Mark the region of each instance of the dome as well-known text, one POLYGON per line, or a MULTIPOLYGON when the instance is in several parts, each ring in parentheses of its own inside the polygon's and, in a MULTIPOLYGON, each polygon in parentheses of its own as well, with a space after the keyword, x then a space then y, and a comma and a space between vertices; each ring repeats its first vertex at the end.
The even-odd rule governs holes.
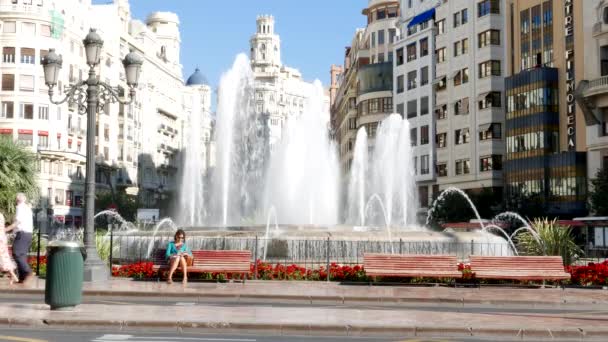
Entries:
POLYGON ((208 85, 208 82, 206 78, 200 71, 197 67, 194 73, 187 79, 186 84, 187 86, 208 85))

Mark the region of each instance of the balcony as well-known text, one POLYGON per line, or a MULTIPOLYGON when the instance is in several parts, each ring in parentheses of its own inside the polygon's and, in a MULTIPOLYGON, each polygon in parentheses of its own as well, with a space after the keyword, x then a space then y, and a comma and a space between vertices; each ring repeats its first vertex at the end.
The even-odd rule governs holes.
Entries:
POLYGON ((575 91, 575 97, 577 102, 583 111, 586 123, 589 126, 599 124, 603 122, 602 112, 602 108, 608 108, 608 76, 603 76, 593 80, 582 80, 577 87, 575 91))
POLYGON ((606 24, 602 22, 598 22, 593 25, 593 36, 596 37, 600 36, 608 32, 608 24, 606 24))
POLYGON ((387 62, 385 63, 369 64, 360 67, 358 75, 359 87, 359 95, 372 92, 387 91, 393 91, 393 62, 387 62))
POLYGON ((48 10, 39 5, 11 4, 7 4, 5 5, 0 5, 0 12, 5 13, 16 13, 20 14, 39 15, 48 15, 48 10))

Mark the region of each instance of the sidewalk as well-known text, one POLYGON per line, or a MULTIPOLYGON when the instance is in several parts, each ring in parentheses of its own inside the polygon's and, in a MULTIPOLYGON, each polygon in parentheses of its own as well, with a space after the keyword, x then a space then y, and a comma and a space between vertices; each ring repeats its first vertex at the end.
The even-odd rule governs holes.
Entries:
MULTIPOLYGON (((608 290, 595 289, 527 288, 498 287, 484 286, 477 288, 394 286, 342 285, 333 282, 293 281, 248 281, 244 283, 191 282, 185 287, 179 282, 169 285, 164 282, 134 281, 126 279, 113 279, 106 282, 92 283, 85 283, 84 294, 90 296, 148 296, 153 295, 162 297, 200 299, 232 299, 236 301, 251 299, 278 299, 307 302, 332 302, 341 304, 350 302, 381 303, 444 303, 508 305, 546 305, 550 306, 579 305, 608 305, 608 290)), ((44 292, 44 280, 38 278, 28 289, 15 285, 11 286, 0 280, 0 291, 4 293, 16 293, 23 294, 44 292)))
MULTIPOLYGON (((185 288, 180 284, 168 285, 162 282, 143 282, 118 279, 101 283, 85 284, 85 295, 89 296, 171 298, 174 302, 166 305, 123 305, 80 304, 74 312, 51 312, 46 304, 0 304, 0 326, 66 328, 97 328, 115 331, 160 330, 191 331, 217 333, 237 333, 250 332, 289 335, 383 336, 408 337, 471 337, 531 340, 605 340, 608 335, 608 312, 604 309, 608 301, 608 290, 496 288, 492 287, 470 288, 375 286, 356 286, 322 282, 252 281, 245 283, 191 283, 185 288), (571 313, 537 313, 494 311, 491 307, 480 312, 437 311, 427 308, 434 303, 466 306, 477 304, 512 305, 524 308, 539 306, 567 307, 582 306, 584 310, 571 313), (294 303, 299 306, 275 306, 247 304, 247 299, 264 300, 294 303), (206 301, 203 305, 180 306, 175 304, 175 298, 187 298, 189 302, 206 301), (418 309, 398 310, 397 306, 407 303, 419 303, 418 309), (211 299, 235 301, 234 305, 213 304, 211 299), (362 306, 340 306, 362 302, 362 306), (307 304, 329 304, 320 307, 307 304)), ((37 280, 30 289, 12 286, 0 281, 0 293, 25 295, 44 292, 44 280, 37 280)))

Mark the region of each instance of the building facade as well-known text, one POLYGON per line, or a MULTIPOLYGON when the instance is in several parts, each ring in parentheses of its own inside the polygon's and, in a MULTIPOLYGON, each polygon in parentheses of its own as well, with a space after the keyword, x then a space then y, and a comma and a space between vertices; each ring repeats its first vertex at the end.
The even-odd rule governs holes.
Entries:
MULTIPOLYGON (((101 80, 119 88, 122 94, 128 89, 121 60, 131 50, 136 50, 144 59, 142 74, 136 96, 131 105, 107 104, 97 117, 96 134, 97 190, 115 195, 119 190, 138 195, 143 206, 158 207, 162 199, 175 190, 178 164, 175 156, 184 146, 183 136, 188 116, 187 107, 183 107, 185 90, 179 58, 180 39, 178 17, 171 13, 153 13, 145 24, 131 18, 128 0, 115 0, 112 4, 92 5, 90 0, 45 1, 0 0, 0 44, 3 54, 0 70, 2 81, 0 88, 0 133, 31 148, 39 157, 40 208, 53 210, 52 217, 37 217, 43 223, 52 219, 62 224, 78 226, 82 223, 86 149, 86 116, 80 115, 77 108, 68 104, 56 105, 50 103, 40 61, 52 47, 64 58, 55 95, 56 100, 65 96, 64 86, 77 83, 88 75, 82 42, 90 27, 96 27, 104 40, 101 62, 97 70, 101 80)), ((196 91, 210 93, 209 86, 199 86, 196 91)))
POLYGON ((346 48, 343 71, 339 78, 336 98, 332 107, 332 128, 339 147, 340 163, 343 176, 349 172, 353 157, 356 133, 359 128, 365 127, 368 137, 369 149, 373 148, 376 133, 379 123, 394 111, 393 100, 393 75, 394 45, 397 35, 397 22, 399 18, 399 2, 395 0, 370 0, 367 7, 361 13, 367 17, 367 25, 365 29, 357 29, 350 46, 346 48))
POLYGON ((594 0, 582 8, 584 20, 583 24, 584 46, 584 72, 582 78, 578 83, 575 95, 578 103, 583 111, 586 128, 587 158, 587 180, 595 179, 598 170, 608 168, 608 5, 607 1, 594 0))
POLYGON ((250 38, 250 53, 251 65, 254 76, 255 100, 255 109, 258 114, 262 114, 265 120, 270 149, 271 151, 274 146, 282 137, 284 125, 289 118, 301 115, 304 110, 304 105, 311 91, 312 84, 304 81, 300 72, 296 69, 283 65, 281 61, 281 43, 279 35, 275 33, 275 24, 274 17, 269 15, 262 15, 257 17, 256 24, 256 33, 250 38))
POLYGON ((436 60, 434 53, 435 49, 435 31, 434 26, 435 8, 439 3, 435 1, 418 2, 408 2, 402 1, 401 8, 400 34, 394 45, 395 54, 394 67, 394 86, 393 91, 395 111, 408 119, 410 126, 410 135, 413 148, 414 162, 420 207, 425 208, 429 206, 430 195, 433 191, 437 176, 446 177, 448 169, 446 162, 436 163, 436 148, 440 146, 445 147, 447 142, 447 133, 437 134, 436 129, 435 101, 433 82, 435 78, 436 60))
POLYGON ((568 217, 586 214, 587 177, 586 164, 586 128, 584 113, 576 103, 576 85, 585 75, 584 51, 585 47, 584 41, 588 39, 584 32, 583 2, 567 0, 550 1, 532 0, 515 0, 507 2, 508 39, 510 52, 508 62, 509 77, 505 80, 507 105, 506 126, 507 151, 505 163, 506 203, 509 207, 519 210, 536 206, 545 214, 568 217))

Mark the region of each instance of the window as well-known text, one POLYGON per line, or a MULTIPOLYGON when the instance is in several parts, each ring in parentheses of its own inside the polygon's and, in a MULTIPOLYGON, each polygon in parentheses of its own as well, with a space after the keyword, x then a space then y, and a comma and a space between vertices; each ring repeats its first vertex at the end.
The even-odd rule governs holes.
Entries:
POLYGON ((1 89, 4 91, 14 91, 15 89, 15 79, 14 74, 2 74, 2 85, 1 89))
POLYGON ((446 119, 447 117, 447 105, 445 104, 441 105, 440 105, 435 108, 435 114, 437 119, 439 120, 446 119))
POLYGON ((428 38, 425 38, 420 40, 420 56, 427 56, 429 52, 428 42, 428 38))
POLYGON ((388 62, 392 62, 394 57, 393 56, 393 51, 389 51, 388 54, 387 62, 388 60, 388 62))
POLYGON ((33 146, 33 136, 31 131, 20 131, 18 135, 18 137, 17 142, 25 146, 33 146))
POLYGON ((444 47, 436 50, 437 59, 437 63, 442 63, 446 61, 446 53, 447 49, 444 47))
POLYGON ((5 101, 7 102, 2 102, 2 112, 0 116, 4 118, 10 119, 14 118, 14 103, 9 101, 5 101))
POLYGON ((48 141, 48 135, 39 135, 38 138, 38 147, 44 148, 48 148, 49 146, 48 141))
POLYGON ((21 27, 21 33, 25 35, 34 36, 36 33, 36 27, 35 23, 26 22, 22 22, 21 27))
POLYGON ((40 64, 42 64, 42 62, 46 57, 48 54, 48 50, 41 49, 39 52, 40 56, 40 64))
POLYGON ((110 131, 109 126, 108 124, 104 124, 104 137, 105 141, 109 141, 110 139, 110 131))
POLYGON ((15 63, 15 47, 3 47, 3 63, 15 63))
POLYGON ((438 133, 436 136, 436 140, 437 148, 443 148, 447 147, 447 133, 443 132, 445 133, 438 133))
POLYGON ((45 37, 50 37, 51 35, 51 27, 48 25, 40 25, 40 34, 45 37))
POLYGON ((421 173, 422 175, 429 174, 429 155, 425 155, 421 156, 421 173))
POLYGON ((501 76, 501 65, 500 61, 496 60, 491 60, 493 61, 487 61, 480 64, 479 65, 479 78, 483 78, 491 76, 501 76))
POLYGON ((478 47, 481 48, 491 45, 500 45, 500 31, 498 30, 491 30, 493 29, 482 32, 478 36, 478 47))
POLYGON ((404 75, 399 75, 397 78, 397 93, 403 93, 404 91, 404 75))
POLYGON ((404 62, 404 52, 403 48, 400 48, 396 50, 396 65, 398 66, 403 64, 404 62))
POLYGON ((20 49, 21 57, 21 63, 26 64, 35 64, 35 49, 29 48, 22 48, 20 49))
POLYGON ((485 109, 494 107, 495 108, 500 108, 501 106, 501 92, 490 92, 488 93, 480 96, 479 105, 479 109, 485 109))
POLYGON ((384 53, 379 53, 378 56, 378 63, 384 63, 385 59, 384 58, 384 53))
POLYGON ((420 143, 421 145, 425 145, 429 143, 429 126, 427 125, 423 125, 425 126, 421 126, 420 133, 421 137, 421 141, 420 143))
POLYGON ((469 159, 465 159, 463 160, 457 160, 455 164, 456 168, 455 167, 456 175, 460 175, 469 174, 470 172, 470 161, 469 159))
POLYGON ((379 32, 378 30, 378 45, 381 45, 385 44, 385 32, 384 30, 380 30, 379 32))
POLYGON ((458 56, 469 53, 468 52, 468 38, 463 39, 454 43, 454 55, 455 57, 458 56))
POLYGON ((429 82, 429 70, 428 66, 424 66, 426 67, 421 68, 421 73, 420 71, 421 77, 421 86, 427 85, 429 82))
POLYGON ((383 9, 379 9, 378 11, 377 9, 376 16, 377 20, 381 20, 386 18, 386 11, 383 9))
POLYGON ((412 100, 407 102, 407 116, 408 118, 412 118, 417 116, 417 100, 412 100))
POLYGON ((426 186, 420 186, 418 189, 419 195, 420 207, 424 208, 429 206, 429 194, 428 187, 426 186))
POLYGON ((443 163, 438 163, 436 166, 436 170, 438 178, 439 177, 446 177, 448 174, 447 169, 447 165, 444 161, 443 163))
POLYGON ((459 129, 455 131, 455 144, 458 145, 469 143, 470 138, 469 137, 469 128, 462 128, 464 129, 459 129))
POLYGON ((469 72, 468 68, 464 68, 463 70, 457 71, 454 77, 454 86, 458 86, 463 84, 468 83, 469 77, 469 72))
POLYGON ((45 105, 40 105, 38 108, 38 119, 41 120, 49 120, 49 107, 45 105))
POLYGON ((454 13, 453 17, 454 19, 453 24, 454 22, 454 28, 466 24, 468 21, 468 9, 464 9, 458 12, 454 13))
POLYGON ((371 46, 374 47, 376 46, 376 32, 372 32, 371 37, 371 46))
POLYGON ((348 120, 348 124, 349 130, 356 130, 357 126, 356 128, 356 118, 349 118, 348 120))
POLYGON ((501 124, 499 123, 493 123, 491 124, 485 125, 481 127, 480 126, 479 139, 481 141, 493 139, 501 139, 501 124))
POLYGON ((415 60, 417 57, 416 47, 416 43, 412 43, 407 46, 407 61, 409 62, 415 60))
POLYGON ((408 72, 407 81, 407 88, 408 90, 415 89, 417 86, 417 71, 416 70, 408 72))
POLYGON ((437 31, 437 35, 441 35, 446 33, 446 20, 444 19, 441 20, 436 22, 437 31))
POLYGON ((417 128, 411 128, 410 131, 410 140, 411 146, 417 146, 417 128))
POLYGON ((502 155, 491 155, 493 156, 484 157, 480 159, 480 171, 485 171, 502 170, 502 155))
POLYGON ((478 17, 482 17, 489 14, 500 14, 500 4, 499 0, 485 0, 478 3, 478 17))
POLYGON ((405 107, 404 103, 399 103, 398 105, 397 103, 396 109, 397 113, 401 115, 402 119, 404 117, 405 113, 405 107))
POLYGON ((3 33, 16 33, 16 22, 14 21, 5 21, 3 25, 3 33))
POLYGON ((420 114, 421 116, 426 115, 429 113, 429 97, 427 96, 420 98, 420 114))
POLYGON ((34 76, 32 75, 25 75, 21 74, 20 77, 20 81, 19 90, 25 92, 33 92, 34 90, 34 76))
POLYGON ((109 149, 108 147, 104 147, 104 160, 107 161, 109 160, 109 149))
POLYGON ((454 115, 464 115, 469 113, 469 99, 468 97, 459 100, 454 103, 454 115))
POLYGON ((29 120, 33 119, 33 104, 25 103, 21 103, 20 105, 20 109, 19 118, 24 119, 29 119, 29 120))
POLYGON ((445 90, 447 89, 447 85, 446 76, 441 76, 443 77, 440 77, 434 81, 436 87, 436 91, 440 91, 445 90))
POLYGON ((394 43, 396 35, 396 29, 390 29, 388 30, 389 34, 389 42, 390 44, 394 43))

